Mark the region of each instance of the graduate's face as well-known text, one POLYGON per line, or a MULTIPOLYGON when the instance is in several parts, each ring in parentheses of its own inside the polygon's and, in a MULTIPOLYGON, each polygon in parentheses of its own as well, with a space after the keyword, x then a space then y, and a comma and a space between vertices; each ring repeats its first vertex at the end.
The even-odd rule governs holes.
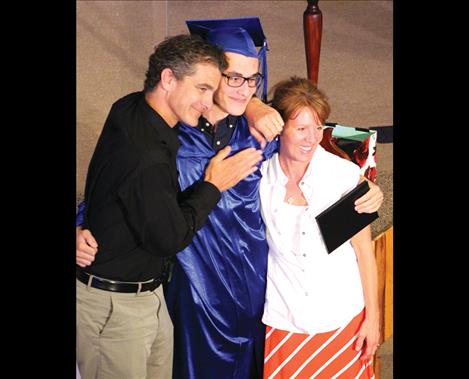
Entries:
MULTIPOLYGON (((245 112, 248 102, 256 91, 256 87, 249 87, 246 80, 240 87, 230 87, 227 83, 227 78, 223 76, 214 97, 214 102, 226 113, 237 116, 241 115, 245 112)), ((224 73, 225 75, 249 78, 254 77, 258 74, 258 69, 259 63, 258 58, 247 57, 238 53, 225 52, 229 65, 224 73)))
POLYGON ((221 76, 219 69, 215 66, 210 64, 196 64, 196 69, 194 74, 185 76, 179 80, 174 77, 168 79, 169 83, 167 89, 167 94, 168 104, 172 114, 176 121, 181 121, 189 125, 194 126, 198 124, 199 117, 213 106, 213 98, 215 90, 218 88, 221 76))
POLYGON ((292 161, 309 162, 323 137, 323 127, 316 113, 311 109, 307 107, 303 107, 293 113, 289 120, 285 123, 284 128, 280 136, 280 155, 285 159, 292 161))

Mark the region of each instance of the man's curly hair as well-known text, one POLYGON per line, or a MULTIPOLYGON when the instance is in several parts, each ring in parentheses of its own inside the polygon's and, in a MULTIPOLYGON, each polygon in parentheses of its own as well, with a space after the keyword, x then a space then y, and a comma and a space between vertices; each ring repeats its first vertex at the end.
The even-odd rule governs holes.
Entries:
POLYGON ((205 41, 200 37, 196 35, 195 36, 184 34, 175 36, 166 38, 165 40, 155 47, 153 54, 149 58, 149 64, 144 85, 144 92, 151 91, 159 82, 161 78, 161 73, 163 69, 170 68, 179 81, 184 77, 195 73, 195 65, 200 63, 205 64, 211 64, 215 66, 222 72, 229 66, 222 49, 205 41))

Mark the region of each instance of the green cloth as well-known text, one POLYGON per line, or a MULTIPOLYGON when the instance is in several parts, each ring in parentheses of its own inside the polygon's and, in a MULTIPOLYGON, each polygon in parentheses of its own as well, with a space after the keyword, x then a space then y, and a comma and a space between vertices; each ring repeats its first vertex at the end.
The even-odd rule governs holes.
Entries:
POLYGON ((377 131, 373 130, 369 131, 358 130, 353 127, 348 127, 337 124, 334 126, 325 126, 328 127, 333 127, 332 136, 338 138, 343 138, 361 142, 377 131))

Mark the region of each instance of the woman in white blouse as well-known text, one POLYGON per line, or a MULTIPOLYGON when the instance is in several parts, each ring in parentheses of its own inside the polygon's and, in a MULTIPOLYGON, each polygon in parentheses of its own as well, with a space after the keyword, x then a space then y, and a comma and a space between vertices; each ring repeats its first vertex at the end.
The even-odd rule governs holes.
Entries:
POLYGON ((263 176, 260 187, 262 212, 267 228, 267 238, 269 245, 267 284, 263 321, 267 326, 266 336, 264 378, 373 378, 372 358, 377 349, 379 337, 379 316, 377 290, 377 269, 372 247, 370 226, 366 227, 330 254, 326 250, 314 217, 357 185, 360 179, 359 166, 325 151, 319 144, 323 135, 323 126, 330 113, 330 107, 324 94, 309 80, 296 77, 278 83, 275 87, 272 105, 283 117, 285 125, 280 137, 280 151, 262 165, 263 176))

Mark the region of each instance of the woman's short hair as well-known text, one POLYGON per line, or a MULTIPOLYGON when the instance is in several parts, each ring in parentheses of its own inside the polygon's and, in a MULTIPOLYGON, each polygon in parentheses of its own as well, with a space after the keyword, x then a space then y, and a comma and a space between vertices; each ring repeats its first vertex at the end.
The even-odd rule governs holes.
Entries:
POLYGON ((330 107, 326 95, 309 79, 293 76, 288 79, 279 82, 270 90, 273 91, 272 107, 276 109, 280 114, 285 122, 289 119, 296 117, 295 114, 300 108, 307 107, 314 111, 317 115, 321 123, 324 124, 330 113, 330 107))

